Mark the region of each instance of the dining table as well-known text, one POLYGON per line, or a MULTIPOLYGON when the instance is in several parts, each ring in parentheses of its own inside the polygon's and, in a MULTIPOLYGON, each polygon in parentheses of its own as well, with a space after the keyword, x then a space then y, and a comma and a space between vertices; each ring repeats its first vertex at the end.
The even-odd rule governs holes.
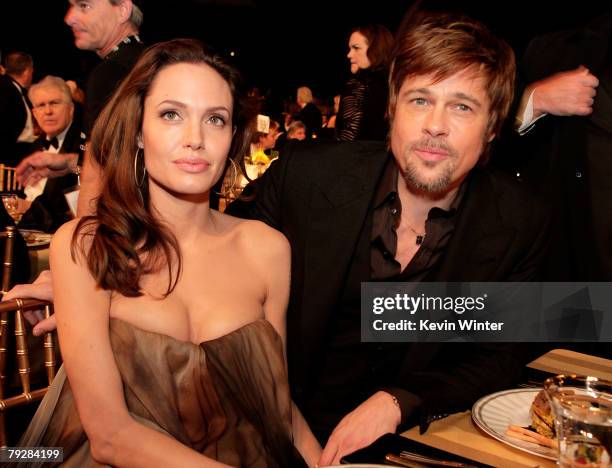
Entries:
MULTIPOLYGON (((425 434, 420 434, 417 426, 401 434, 407 438, 444 451, 467 458, 474 461, 497 467, 556 467, 556 462, 518 449, 501 442, 487 434, 474 423, 471 411, 459 412, 433 422, 429 427, 425 434)), ((536 359, 527 365, 528 369, 539 373, 558 374, 570 374, 589 375, 612 381, 612 360, 564 349, 554 349, 536 359)))

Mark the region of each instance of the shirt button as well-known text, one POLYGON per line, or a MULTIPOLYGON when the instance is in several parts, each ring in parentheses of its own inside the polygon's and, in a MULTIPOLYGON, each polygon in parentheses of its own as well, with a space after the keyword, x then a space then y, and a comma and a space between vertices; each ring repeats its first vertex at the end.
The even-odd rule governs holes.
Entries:
POLYGON ((384 251, 383 252, 383 257, 387 259, 391 256, 390 252, 386 250, 384 251))

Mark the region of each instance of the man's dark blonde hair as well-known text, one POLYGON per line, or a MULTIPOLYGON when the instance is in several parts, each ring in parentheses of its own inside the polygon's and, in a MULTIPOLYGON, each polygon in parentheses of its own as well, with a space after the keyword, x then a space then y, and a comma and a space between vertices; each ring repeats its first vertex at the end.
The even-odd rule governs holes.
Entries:
MULTIPOLYGON (((142 11, 136 4, 132 3, 132 11, 129 20, 132 25, 137 31, 142 25, 144 16, 142 11)), ((118 5, 123 0, 108 0, 113 5, 118 5)))
POLYGON ((399 91, 406 78, 419 75, 433 75, 435 82, 441 81, 462 70, 469 69, 484 73, 485 89, 490 101, 490 113, 487 131, 498 137, 509 111, 513 98, 515 78, 515 59, 513 50, 506 42, 492 34, 483 24, 464 15, 451 13, 421 14, 402 25, 397 34, 391 66, 390 77, 389 116, 393 118, 399 91))

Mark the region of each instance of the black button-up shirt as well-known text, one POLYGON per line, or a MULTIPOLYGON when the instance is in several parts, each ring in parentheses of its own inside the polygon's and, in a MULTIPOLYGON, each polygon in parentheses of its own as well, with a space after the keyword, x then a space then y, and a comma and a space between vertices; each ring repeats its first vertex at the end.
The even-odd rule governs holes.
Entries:
POLYGON ((371 280, 376 281, 424 281, 431 270, 439 264, 445 249, 455 229, 457 207, 462 197, 462 187, 459 191, 449 210, 434 207, 430 209, 425 225, 426 232, 423 241, 415 255, 402 272, 400 263, 395 258, 397 250, 397 228, 400 223, 402 208, 397 189, 398 179, 398 170, 394 160, 390 160, 387 164, 375 195, 373 207, 372 220, 371 253, 371 280))
MULTIPOLYGON (((438 267, 450 239, 455 229, 457 208, 462 198, 465 184, 461 187, 449 210, 436 207, 430 208, 425 225, 426 230, 422 244, 402 272, 400 263, 395 259, 398 241, 396 232, 400 223, 402 208, 398 193, 399 172, 394 159, 390 159, 386 166, 376 191, 372 208, 372 223, 370 257, 370 275, 372 281, 426 281, 432 271, 438 267)), ((402 415, 402 424, 417 416, 421 401, 419 396, 400 388, 392 387, 380 387, 397 399, 402 415)))

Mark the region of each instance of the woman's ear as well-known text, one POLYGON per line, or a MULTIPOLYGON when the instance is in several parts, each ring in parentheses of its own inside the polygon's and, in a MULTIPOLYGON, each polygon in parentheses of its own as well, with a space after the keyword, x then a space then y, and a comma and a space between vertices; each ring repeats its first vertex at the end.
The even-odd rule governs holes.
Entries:
POLYGON ((137 145, 139 149, 143 149, 144 147, 142 139, 142 134, 139 133, 137 136, 137 145))

